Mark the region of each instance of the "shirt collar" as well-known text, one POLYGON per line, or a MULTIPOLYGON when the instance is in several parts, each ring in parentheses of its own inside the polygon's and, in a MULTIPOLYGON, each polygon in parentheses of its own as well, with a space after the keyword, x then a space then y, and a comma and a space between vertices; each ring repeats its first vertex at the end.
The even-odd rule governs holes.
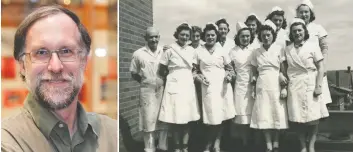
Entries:
MULTIPOLYGON (((24 104, 24 109, 25 109, 29 112, 33 119, 36 125, 44 135, 49 139, 50 135, 54 128, 61 120, 56 117, 49 109, 47 109, 37 102, 40 102, 36 100, 31 93, 29 95, 28 93, 26 100, 24 104)), ((100 123, 98 119, 99 118, 91 117, 89 116, 93 114, 87 114, 80 103, 78 101, 77 111, 78 115, 77 119, 78 129, 81 133, 85 134, 90 125, 92 130, 96 136, 99 136, 99 132, 100 128, 99 129, 100 123)))
POLYGON ((302 43, 296 44, 294 42, 294 47, 297 48, 298 48, 302 47, 305 42, 305 41, 300 42, 302 43))
POLYGON ((156 57, 159 53, 160 55, 160 53, 162 49, 158 46, 157 47, 156 51, 154 52, 152 52, 150 48, 149 49, 148 45, 145 45, 145 49, 144 50, 148 53, 154 57, 156 57))

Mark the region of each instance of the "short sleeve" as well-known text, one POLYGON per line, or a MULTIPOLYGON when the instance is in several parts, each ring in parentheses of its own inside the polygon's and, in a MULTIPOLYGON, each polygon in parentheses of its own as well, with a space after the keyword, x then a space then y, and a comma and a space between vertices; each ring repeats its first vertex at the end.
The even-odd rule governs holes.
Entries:
POLYGON ((313 55, 314 62, 317 62, 324 59, 324 58, 319 48, 320 47, 315 47, 315 50, 314 48, 312 53, 313 55))
POLYGON ((140 64, 138 63, 140 63, 137 55, 136 54, 135 52, 132 57, 131 63, 130 66, 130 70, 129 68, 130 72, 135 73, 139 73, 140 71, 140 64))
POLYGON ((223 53, 224 66, 225 65, 229 65, 227 64, 231 63, 231 60, 229 56, 229 51, 224 51, 227 53, 223 53))
POLYGON ((169 49, 165 51, 162 55, 162 56, 160 60, 160 64, 166 65, 167 66, 168 65, 171 52, 171 50, 169 49))
POLYGON ((288 29, 284 29, 284 40, 286 41, 290 41, 289 36, 289 30, 288 29))
POLYGON ((229 56, 230 60, 234 60, 235 57, 235 53, 234 49, 231 49, 229 52, 229 56))
POLYGON ((281 48, 279 56, 280 60, 281 63, 285 61, 286 60, 285 51, 286 49, 285 48, 281 48))
POLYGON ((328 35, 327 31, 322 27, 324 26, 319 25, 317 26, 318 34, 319 38, 321 38, 328 35))
POLYGON ((251 55, 251 65, 255 66, 259 65, 257 63, 257 54, 256 56, 257 52, 257 49, 253 51, 251 55))

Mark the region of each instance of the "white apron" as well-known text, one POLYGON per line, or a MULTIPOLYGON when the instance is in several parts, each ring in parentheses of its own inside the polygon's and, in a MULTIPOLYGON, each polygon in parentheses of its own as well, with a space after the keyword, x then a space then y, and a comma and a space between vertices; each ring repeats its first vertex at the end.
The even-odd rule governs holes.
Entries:
MULTIPOLYGON (((326 31, 321 25, 312 22, 307 25, 307 28, 309 32, 309 39, 308 41, 312 42, 318 45, 319 47, 319 40, 320 38, 328 35, 326 31)), ((332 103, 332 99, 330 94, 327 77, 328 76, 324 76, 322 86, 322 99, 326 104, 331 103, 332 103)))
POLYGON ((253 89, 253 85, 251 85, 252 71, 252 67, 251 62, 252 58, 252 54, 254 50, 252 47, 248 48, 241 49, 240 47, 236 46, 230 52, 230 56, 235 66, 235 71, 237 75, 234 87, 234 103, 235 107, 236 115, 235 119, 232 121, 238 124, 250 124, 250 117, 254 103, 254 98, 252 97, 253 89), (239 118, 242 117, 244 118, 239 118))
POLYGON ((157 81, 158 77, 157 76, 157 71, 160 59, 163 53, 162 48, 158 47, 155 53, 154 53, 146 46, 134 52, 130 68, 130 71, 134 73, 139 74, 142 78, 140 86, 139 118, 139 127, 140 131, 151 132, 160 129, 165 129, 166 125, 162 123, 158 122, 158 117, 160 109, 163 92, 163 84, 158 84, 157 81))
POLYGON ((296 49, 293 44, 289 45, 286 49, 285 54, 288 64, 288 69, 287 71, 289 79, 288 92, 288 112, 289 120, 293 122, 304 123, 320 119, 322 118, 330 116, 326 107, 326 103, 321 99, 323 96, 314 97, 313 95, 316 83, 317 70, 314 62, 316 62, 323 59, 320 49, 318 45, 308 42, 306 42, 300 49, 296 49))
POLYGON ((161 64, 168 66, 169 73, 167 77, 166 84, 159 117, 159 120, 164 122, 176 124, 185 124, 191 121, 195 121, 201 118, 200 117, 197 100, 192 72, 192 63, 195 63, 195 52, 193 48, 189 46, 182 48, 177 44, 172 44, 170 49, 166 50, 161 60, 161 64))
POLYGON ((215 44, 215 50, 212 55, 208 51, 203 45, 201 49, 197 50, 197 58, 202 74, 206 77, 209 82, 208 86, 202 84, 202 101, 203 121, 205 124, 216 125, 223 123, 221 122, 235 117, 235 111, 233 101, 233 96, 231 84, 225 81, 225 77, 226 71, 225 73, 224 65, 229 64, 230 60, 224 49, 218 44, 215 44))
POLYGON ((251 122, 250 127, 258 129, 283 129, 288 128, 288 119, 287 112, 286 101, 280 99, 280 88, 279 77, 280 63, 284 60, 283 51, 282 47, 276 44, 272 44, 267 51, 261 46, 261 48, 255 50, 252 62, 253 65, 257 67, 257 70, 259 74, 256 85, 256 97, 254 106, 252 111, 251 122))

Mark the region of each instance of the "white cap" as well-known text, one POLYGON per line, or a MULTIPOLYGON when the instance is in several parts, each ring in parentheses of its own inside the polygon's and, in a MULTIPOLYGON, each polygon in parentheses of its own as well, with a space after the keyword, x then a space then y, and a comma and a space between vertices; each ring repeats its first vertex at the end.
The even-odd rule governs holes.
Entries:
POLYGON ((208 25, 211 25, 215 27, 218 32, 218 27, 215 23, 209 22, 208 22, 205 27, 208 25))
POLYGON ((186 22, 181 23, 183 24, 187 24, 190 29, 192 29, 192 26, 186 22))
POLYGON ((249 28, 244 24, 246 23, 241 22, 237 22, 236 27, 236 32, 237 32, 242 29, 245 28, 249 28))
POLYGON ((278 6, 276 6, 272 8, 271 12, 279 11, 283 11, 283 9, 278 6))
POLYGON ((301 0, 301 3, 298 5, 306 5, 311 9, 315 8, 314 7, 311 1, 309 0, 301 0))
POLYGON ((277 27, 271 20, 267 19, 264 23, 264 25, 270 26, 275 32, 277 29, 277 27))
POLYGON ((291 23, 291 25, 295 23, 301 23, 305 25, 304 19, 303 21, 301 18, 297 18, 297 17, 293 19, 291 23))
POLYGON ((247 17, 251 16, 255 16, 256 19, 260 21, 259 17, 254 13, 250 13, 247 17))

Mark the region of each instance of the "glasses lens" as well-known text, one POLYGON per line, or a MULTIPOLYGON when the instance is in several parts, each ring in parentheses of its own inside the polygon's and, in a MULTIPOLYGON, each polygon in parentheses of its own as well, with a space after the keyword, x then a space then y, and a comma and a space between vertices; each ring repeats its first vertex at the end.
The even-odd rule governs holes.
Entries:
POLYGON ((75 61, 77 54, 77 53, 72 50, 68 49, 62 49, 57 52, 57 53, 59 57, 62 62, 70 62, 75 61))
POLYGON ((49 50, 41 49, 39 49, 39 50, 31 52, 30 55, 32 62, 39 62, 37 63, 47 62, 50 58, 51 54, 49 50))

